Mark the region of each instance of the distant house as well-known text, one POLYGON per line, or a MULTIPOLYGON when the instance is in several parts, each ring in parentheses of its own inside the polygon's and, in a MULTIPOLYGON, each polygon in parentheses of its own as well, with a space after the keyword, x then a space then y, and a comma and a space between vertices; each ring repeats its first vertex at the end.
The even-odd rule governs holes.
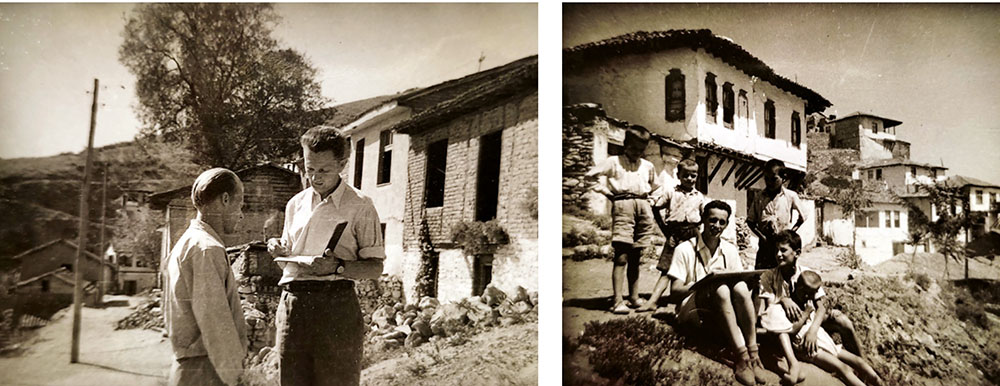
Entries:
POLYGON ((962 188, 963 199, 971 212, 976 212, 982 215, 981 223, 969 231, 969 237, 966 241, 974 239, 993 228, 998 228, 998 224, 1000 213, 1000 185, 992 183, 971 177, 957 175, 948 177, 946 185, 962 188))
POLYGON ((830 126, 830 147, 853 149, 860 151, 860 158, 862 162, 866 161, 895 158, 900 159, 910 159, 910 143, 896 138, 896 127, 902 124, 902 122, 865 113, 855 112, 826 123, 830 126))
POLYGON ((863 162, 857 166, 859 178, 869 184, 880 184, 902 193, 917 193, 920 185, 933 184, 946 179, 946 167, 928 164, 905 159, 892 158, 863 162))
POLYGON ((74 275, 67 267, 61 267, 57 269, 17 282, 16 293, 35 294, 55 294, 68 295, 72 296, 74 289, 74 275))
MULTIPOLYGON (((221 235, 226 245, 238 245, 257 240, 265 240, 271 237, 280 237, 284 217, 283 213, 288 200, 302 190, 303 182, 299 173, 290 168, 268 163, 236 171, 244 185, 244 218, 234 233, 221 235)), ((163 212, 166 220, 163 235, 163 241, 160 258, 162 262, 169 254, 170 250, 186 229, 197 213, 191 200, 191 184, 167 191, 154 194, 149 197, 150 208, 163 212)))
POLYGON ((113 264, 118 267, 118 273, 115 285, 123 294, 132 295, 150 288, 155 288, 157 285, 157 270, 148 265, 148 260, 131 255, 128 251, 117 251, 113 245, 108 247, 104 254, 105 260, 113 264))
POLYGON ((428 88, 399 99, 398 103, 414 110, 412 116, 393 126, 393 131, 409 136, 403 236, 403 284, 407 297, 412 299, 421 262, 421 224, 426 220, 433 246, 439 254, 437 259, 429 262, 436 285, 436 295, 442 302, 479 294, 490 283, 505 291, 512 291, 519 285, 533 291, 537 289, 537 245, 538 121, 537 56, 533 56, 428 88), (496 220, 509 236, 509 243, 497 246, 495 250, 467 253, 452 241, 451 232, 461 222, 496 220))
POLYGON ((32 278, 47 277, 37 284, 39 292, 46 292, 44 282, 52 283, 52 279, 47 276, 62 268, 70 272, 79 269, 83 280, 94 285, 103 281, 103 290, 108 291, 117 273, 117 267, 105 261, 93 253, 85 251, 79 267, 76 267, 77 244, 64 239, 57 239, 23 252, 11 258, 15 263, 20 275, 19 283, 23 283, 24 278, 32 278))

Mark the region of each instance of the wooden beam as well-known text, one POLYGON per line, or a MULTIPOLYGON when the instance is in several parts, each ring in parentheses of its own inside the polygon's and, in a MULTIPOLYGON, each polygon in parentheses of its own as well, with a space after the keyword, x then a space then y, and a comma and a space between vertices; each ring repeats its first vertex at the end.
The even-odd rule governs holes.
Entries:
POLYGON ((742 171, 742 173, 738 172, 736 181, 734 183, 734 187, 738 188, 741 185, 745 178, 755 171, 754 165, 748 163, 746 169, 742 171))
POLYGON ((735 186, 747 170, 748 167, 751 166, 749 163, 744 163, 741 167, 737 169, 735 176, 734 186, 735 186))
POLYGON ((755 176, 763 170, 762 166, 759 168, 755 166, 751 166, 750 170, 740 179, 737 185, 736 184, 737 189, 741 189, 743 185, 750 179, 755 176))
POLYGON ((734 160, 730 168, 727 173, 722 180, 720 184, 724 186, 735 169, 738 163, 738 162, 734 160))
POLYGON ((763 172, 759 173, 753 178, 748 182, 744 184, 744 189, 747 189, 758 181, 763 176, 763 172))
POLYGON ((764 168, 758 168, 753 172, 748 174, 741 182, 737 187, 737 189, 741 190, 747 187, 751 182, 755 182, 759 177, 763 175, 764 168))
POLYGON ((710 183, 714 178, 719 170, 726 159, 721 157, 719 157, 719 161, 711 172, 708 177, 708 182, 710 183))

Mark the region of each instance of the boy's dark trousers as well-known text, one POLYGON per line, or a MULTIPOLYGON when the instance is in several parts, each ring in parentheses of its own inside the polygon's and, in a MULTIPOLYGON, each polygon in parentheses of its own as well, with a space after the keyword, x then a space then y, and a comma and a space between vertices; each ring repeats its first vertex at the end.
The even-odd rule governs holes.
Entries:
POLYGON ((361 361, 363 353, 364 324, 359 302, 352 281, 348 280, 332 281, 293 281, 285 286, 276 314, 277 333, 276 346, 279 351, 279 362, 281 386, 307 385, 356 385, 360 384, 361 361))
POLYGON ((202 356, 182 358, 173 361, 170 375, 168 381, 168 386, 225 386, 207 355, 202 356))

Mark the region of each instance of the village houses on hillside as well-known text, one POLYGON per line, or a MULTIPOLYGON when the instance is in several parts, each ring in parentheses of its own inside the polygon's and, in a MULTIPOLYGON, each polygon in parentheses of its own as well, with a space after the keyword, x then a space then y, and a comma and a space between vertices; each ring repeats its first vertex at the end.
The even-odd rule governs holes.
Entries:
MULTIPOLYGON (((697 188, 709 197, 727 202, 735 208, 734 216, 744 217, 754 194, 764 188, 762 167, 768 159, 781 159, 789 169, 790 187, 800 187, 807 169, 807 148, 803 128, 806 115, 825 110, 831 103, 816 92, 777 74, 760 60, 729 39, 705 30, 672 30, 653 32, 636 32, 574 47, 564 50, 564 102, 568 105, 591 103, 599 104, 607 118, 644 126, 659 138, 692 145, 699 168, 697 188)), ((653 141, 644 156, 656 165, 658 174, 662 171, 659 144, 653 141)), ((809 220, 802 228, 805 244, 814 240, 813 225, 809 220)), ((729 226, 724 236, 735 239, 735 227, 729 226)), ((809 201, 805 210, 813 210, 809 201)))

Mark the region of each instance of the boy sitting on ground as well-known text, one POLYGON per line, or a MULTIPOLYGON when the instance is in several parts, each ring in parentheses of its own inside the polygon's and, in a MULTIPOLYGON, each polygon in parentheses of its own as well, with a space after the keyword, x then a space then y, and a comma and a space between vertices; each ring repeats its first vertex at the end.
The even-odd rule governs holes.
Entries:
POLYGON ((670 280, 667 273, 670 268, 676 246, 681 243, 697 236, 701 220, 701 213, 707 203, 707 199, 701 192, 694 188, 698 172, 698 164, 690 159, 685 159, 678 164, 677 171, 680 182, 678 186, 673 189, 665 189, 662 195, 658 197, 653 205, 653 215, 665 238, 665 242, 657 267, 661 274, 650 298, 637 312, 646 312, 655 310, 659 299, 668 288, 670 280), (660 210, 666 208, 666 220, 660 214, 660 210))
MULTIPOLYGON (((806 269, 797 264, 798 256, 801 250, 801 239, 794 231, 786 230, 773 236, 773 241, 776 245, 778 266, 769 270, 761 275, 759 300, 762 304, 758 308, 761 312, 760 325, 769 332, 778 334, 779 341, 787 364, 786 372, 783 376, 783 380, 790 385, 804 381, 804 377, 800 372, 800 367, 793 351, 789 333, 794 334, 801 329, 807 318, 800 318, 804 312, 795 305, 791 298, 791 294, 795 288, 796 281, 806 269), (789 320, 797 320, 794 326, 789 320), (791 319, 786 315, 794 315, 791 319), (786 314, 785 308, 790 309, 786 314)), ((821 287, 815 294, 813 300, 823 308, 820 313, 825 314, 825 308, 821 299, 825 295, 821 287)), ((818 331, 811 331, 812 335, 807 334, 812 341, 816 340, 818 331)), ((813 308, 807 308, 806 312, 811 312, 813 308)), ((811 302, 808 307, 813 307, 811 302)))
POLYGON ((720 332, 727 335, 736 354, 735 376, 737 381, 745 385, 764 383, 763 368, 758 355, 756 336, 754 305, 747 283, 743 281, 725 283, 720 281, 716 284, 692 290, 693 285, 711 272, 728 272, 744 270, 737 247, 720 237, 727 225, 732 209, 727 203, 717 200, 707 203, 701 215, 703 229, 697 236, 681 243, 676 247, 667 276, 672 280, 671 291, 676 297, 683 299, 677 313, 678 320, 681 324, 694 328, 698 333, 711 336, 720 332))
POLYGON ((881 380, 870 365, 863 358, 843 349, 835 343, 828 333, 816 321, 822 319, 819 310, 812 312, 812 306, 818 294, 822 289, 822 281, 819 275, 813 271, 803 271, 796 281, 796 285, 792 295, 793 301, 805 310, 799 317, 799 320, 805 319, 804 323, 798 322, 790 333, 795 335, 794 346, 798 354, 803 360, 813 363, 827 371, 837 373, 845 383, 852 386, 877 385, 881 384, 881 380), (864 382, 856 375, 855 371, 865 378, 864 382))
POLYGON ((633 125, 626 129, 624 144, 624 155, 609 157, 586 174, 588 178, 599 177, 599 183, 595 184, 593 190, 608 197, 612 204, 612 245, 614 252, 614 264, 612 274, 613 304, 611 311, 617 314, 629 314, 631 308, 639 307, 638 284, 641 251, 650 245, 651 238, 655 235, 654 221, 651 206, 647 198, 657 187, 655 179, 655 169, 653 164, 642 157, 650 139, 650 135, 646 129, 637 125, 633 125), (628 304, 623 300, 622 289, 622 277, 626 270, 626 265, 629 296, 628 304))

